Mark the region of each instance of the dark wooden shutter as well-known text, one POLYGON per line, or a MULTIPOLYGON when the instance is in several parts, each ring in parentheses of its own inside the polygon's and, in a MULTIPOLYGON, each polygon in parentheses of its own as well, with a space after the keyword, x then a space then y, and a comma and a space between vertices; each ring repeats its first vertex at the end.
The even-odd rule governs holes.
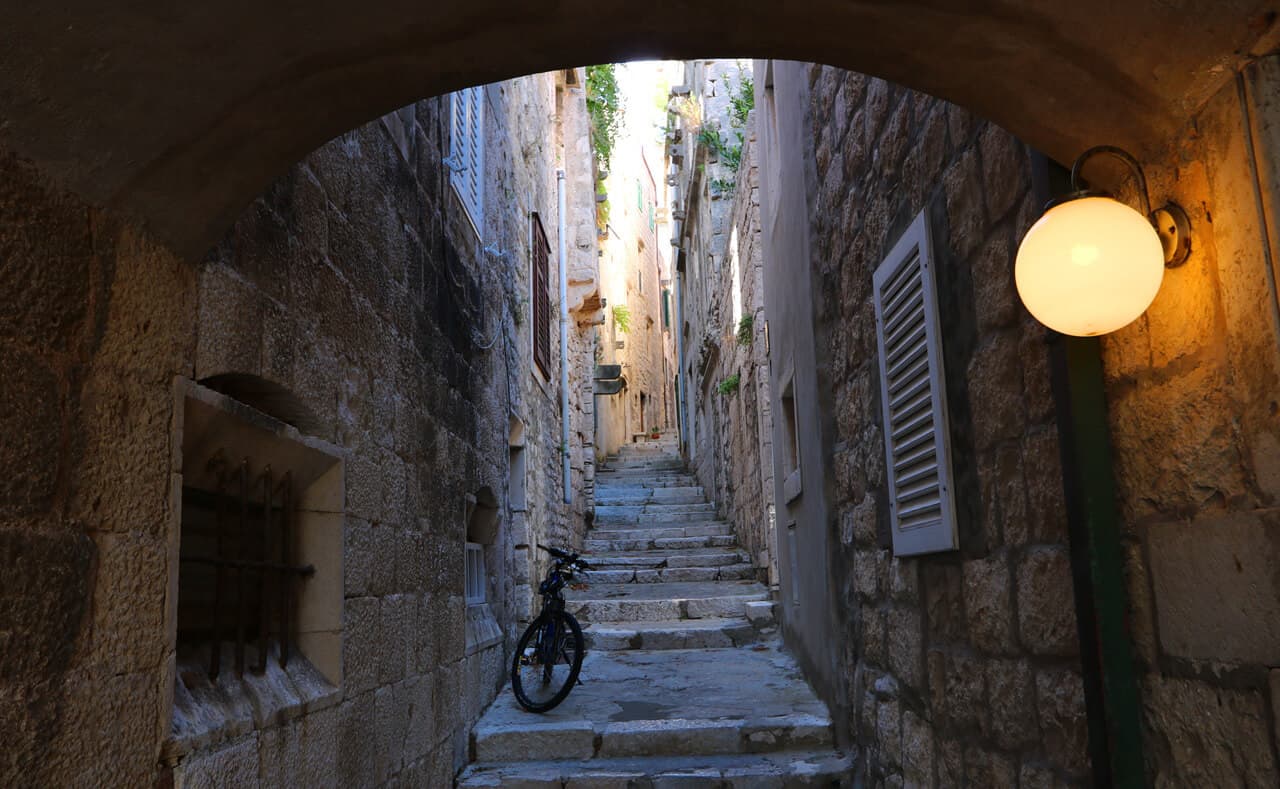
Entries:
POLYGON ((534 359, 541 372, 549 378, 551 321, 549 293, 549 264, 550 248, 543 228, 537 213, 531 215, 532 229, 532 284, 533 320, 532 324, 534 359))

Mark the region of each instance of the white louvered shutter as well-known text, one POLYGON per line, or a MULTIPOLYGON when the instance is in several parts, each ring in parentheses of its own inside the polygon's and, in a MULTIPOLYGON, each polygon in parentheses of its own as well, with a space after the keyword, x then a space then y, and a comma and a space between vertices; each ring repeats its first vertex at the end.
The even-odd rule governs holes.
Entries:
POLYGON ((483 205, 484 148, 483 143, 484 87, 474 87, 452 94, 451 109, 451 159, 453 170, 450 180, 478 234, 482 235, 483 205))
POLYGON ((893 545, 896 556, 952 550, 958 547, 942 354, 933 263, 927 217, 922 212, 873 275, 883 414, 893 545))

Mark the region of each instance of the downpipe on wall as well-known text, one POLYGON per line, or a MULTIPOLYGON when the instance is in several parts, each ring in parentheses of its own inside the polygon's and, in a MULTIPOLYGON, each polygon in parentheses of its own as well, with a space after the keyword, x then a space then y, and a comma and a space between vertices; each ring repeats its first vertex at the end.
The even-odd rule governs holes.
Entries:
POLYGON ((562 456, 564 503, 572 504, 571 471, 569 448, 570 424, 569 401, 568 318, 566 212, 565 170, 557 170, 558 214, 558 258, 560 317, 559 321, 560 335, 561 410, 562 434, 561 452, 562 456))
MULTIPOLYGON (((1141 700, 1134 667, 1132 638, 1127 621, 1127 596, 1119 515, 1117 511, 1113 459, 1100 343, 1097 337, 1072 337, 1049 331, 1046 343, 1056 412, 1068 530, 1068 539, 1093 778, 1096 787, 1144 787, 1146 782, 1142 740, 1141 700)), ((1042 202, 1069 189, 1066 172, 1038 153, 1033 160, 1033 190, 1042 202)))

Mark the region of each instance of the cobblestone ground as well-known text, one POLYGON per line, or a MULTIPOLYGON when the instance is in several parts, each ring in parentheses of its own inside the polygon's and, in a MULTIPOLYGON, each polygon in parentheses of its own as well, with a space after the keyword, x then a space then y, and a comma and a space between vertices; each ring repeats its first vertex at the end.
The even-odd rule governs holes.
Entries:
POLYGON ((674 442, 664 440, 624 447, 618 458, 598 471, 596 521, 585 546, 595 570, 588 588, 569 593, 569 608, 582 621, 589 646, 581 681, 561 707, 540 716, 522 711, 509 691, 502 693, 473 731, 473 762, 459 778, 459 786, 582 787, 776 787, 847 785, 853 760, 834 748, 830 717, 778 640, 768 590, 755 580, 756 570, 677 456, 674 442))

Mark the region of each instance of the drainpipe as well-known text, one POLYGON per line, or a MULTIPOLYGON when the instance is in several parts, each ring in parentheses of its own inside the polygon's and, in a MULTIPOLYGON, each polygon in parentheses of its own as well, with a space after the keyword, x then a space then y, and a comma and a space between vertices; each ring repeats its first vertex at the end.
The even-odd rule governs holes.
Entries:
POLYGON ((560 318, 561 398, 562 441, 561 448, 563 471, 564 503, 572 504, 571 471, 569 449, 570 421, 569 402, 568 324, 567 279, 566 202, 564 170, 557 170, 558 206, 559 274, 560 318))
MULTIPOLYGON (((1058 429, 1068 527, 1069 550, 1094 785, 1100 787, 1141 787, 1146 785, 1141 732, 1141 706, 1127 618, 1127 592, 1120 524, 1115 499, 1115 481, 1100 344, 1097 337, 1072 337, 1049 332, 1048 351, 1058 429)), ((1065 171, 1038 154, 1033 169, 1034 188, 1042 201, 1067 190, 1065 171)))

